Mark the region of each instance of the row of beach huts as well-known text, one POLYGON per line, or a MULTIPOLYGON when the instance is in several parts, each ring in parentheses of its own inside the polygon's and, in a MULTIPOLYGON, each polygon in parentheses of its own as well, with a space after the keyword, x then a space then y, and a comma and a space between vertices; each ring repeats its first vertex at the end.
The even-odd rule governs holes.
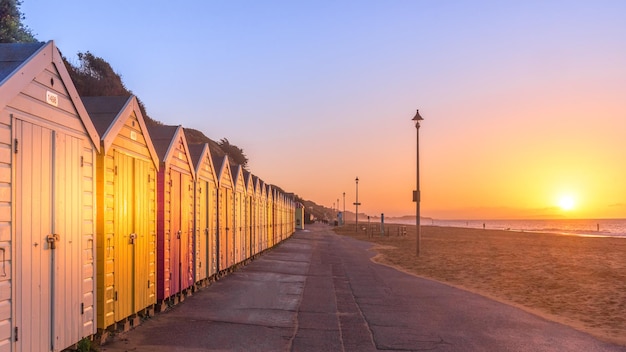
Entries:
POLYGON ((189 294, 291 236, 302 219, 302 209, 293 196, 265 182, 211 149, 208 144, 189 145, 182 126, 146 125, 135 97, 79 97, 54 41, 46 43, 0 44, 0 351, 59 351, 74 346, 80 341, 135 325, 143 318, 177 303, 189 294))

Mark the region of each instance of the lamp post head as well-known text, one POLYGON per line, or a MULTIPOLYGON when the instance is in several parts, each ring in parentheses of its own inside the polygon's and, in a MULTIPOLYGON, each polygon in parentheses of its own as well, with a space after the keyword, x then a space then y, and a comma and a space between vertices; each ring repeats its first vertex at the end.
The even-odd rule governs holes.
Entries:
POLYGON ((415 115, 412 120, 412 121, 416 121, 415 122, 416 127, 419 127, 420 121, 421 121, 424 119, 420 116, 419 111, 420 110, 417 110, 415 115))

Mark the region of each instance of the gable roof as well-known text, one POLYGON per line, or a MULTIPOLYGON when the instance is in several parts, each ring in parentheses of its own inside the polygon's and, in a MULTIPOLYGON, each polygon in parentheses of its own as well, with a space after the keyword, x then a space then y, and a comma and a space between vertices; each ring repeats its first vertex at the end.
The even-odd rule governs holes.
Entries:
POLYGON ((136 116, 141 132, 143 135, 152 160, 158 172, 159 164, 159 158, 155 149, 136 97, 133 95, 129 96, 110 96, 88 97, 80 97, 90 117, 100 136, 101 143, 105 153, 107 153, 113 142, 119 134, 129 118, 134 114, 136 116))
POLYGON ((187 162, 189 165, 189 170, 192 174, 192 178, 195 179, 195 170, 189 148, 185 136, 183 127, 181 125, 177 126, 159 125, 150 125, 148 128, 154 146, 160 161, 166 164, 169 164, 172 153, 176 148, 176 144, 180 138, 183 145, 187 162))
POLYGON ((112 126, 113 122, 124 107, 129 102, 130 96, 116 96, 112 97, 106 96, 81 96, 81 99, 93 122, 102 140, 112 126))
POLYGON ((10 43, 0 44, 0 109, 4 108, 9 102, 23 90, 42 72, 51 64, 55 67, 57 71, 80 120, 94 147, 99 152, 100 146, 98 134, 81 100, 64 63, 61 54, 52 40, 45 43, 10 43))
POLYGON ((148 127, 154 146, 160 161, 164 162, 178 128, 182 126, 156 125, 152 126, 148 127))
POLYGON ((196 172, 197 175, 200 175, 200 172, 203 160, 208 156, 208 160, 211 168, 210 172, 214 175, 217 173, 215 169, 213 159, 210 151, 210 147, 208 143, 204 143, 202 144, 193 144, 189 145, 189 148, 196 172))
POLYGON ((230 165, 231 169, 231 173, 233 178, 233 184, 238 191, 241 187, 241 191, 245 191, 245 184, 243 178, 243 174, 241 165, 237 164, 232 164, 230 165))
POLYGON ((230 184, 233 185, 233 180, 232 176, 228 157, 226 155, 222 156, 216 155, 211 149, 211 155, 213 163, 216 173, 216 177, 219 184, 221 187, 225 179, 225 172, 229 175, 230 184))
POLYGON ((36 43, 4 43, 0 44, 0 84, 15 71, 18 67, 26 62, 28 58, 45 45, 44 41, 36 43))

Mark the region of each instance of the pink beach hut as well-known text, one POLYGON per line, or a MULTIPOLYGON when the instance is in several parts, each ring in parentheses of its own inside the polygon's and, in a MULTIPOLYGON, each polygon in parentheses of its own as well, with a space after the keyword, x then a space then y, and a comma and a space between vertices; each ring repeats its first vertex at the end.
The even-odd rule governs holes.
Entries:
POLYGON ((161 304, 161 309, 166 301, 176 303, 183 298, 195 281, 194 266, 194 186, 195 172, 192 160, 182 126, 172 126, 158 125, 149 127, 150 135, 160 160, 159 171, 157 175, 157 299, 161 304))

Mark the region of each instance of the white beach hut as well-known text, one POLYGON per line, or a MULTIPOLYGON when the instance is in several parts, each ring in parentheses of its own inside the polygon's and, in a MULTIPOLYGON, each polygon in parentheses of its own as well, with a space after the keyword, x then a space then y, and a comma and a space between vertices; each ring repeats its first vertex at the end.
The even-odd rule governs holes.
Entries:
POLYGON ((99 144, 98 135, 79 97, 54 42, 44 43, 14 44, 0 44, 0 260, 0 351, 59 351, 71 346, 96 332, 95 249, 96 212, 95 199, 95 162, 99 144))

